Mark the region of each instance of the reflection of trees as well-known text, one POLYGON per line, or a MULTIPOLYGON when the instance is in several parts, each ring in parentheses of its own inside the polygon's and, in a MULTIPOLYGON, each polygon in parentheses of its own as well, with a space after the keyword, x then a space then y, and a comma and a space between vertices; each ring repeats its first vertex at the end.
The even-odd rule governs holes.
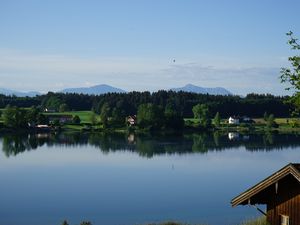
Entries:
POLYGON ((213 134, 213 136, 214 142, 217 147, 219 146, 220 135, 221 135, 219 131, 215 131, 213 134))
POLYGON ((20 152, 23 152, 28 149, 28 144, 26 143, 26 139, 21 138, 23 137, 13 136, 7 136, 3 138, 3 148, 2 148, 4 152, 7 157, 11 155, 16 155, 20 152))
POLYGON ((7 136, 3 136, 2 149, 2 150, 5 154, 8 157, 12 155, 17 155, 17 154, 25 151, 28 150, 36 149, 37 147, 41 145, 41 144, 34 136, 26 135, 5 135, 7 136))
POLYGON ((148 158, 153 157, 154 153, 159 154, 163 153, 163 150, 161 146, 157 145, 154 141, 148 140, 143 140, 139 138, 137 140, 136 148, 140 155, 148 157, 148 158))
POLYGON ((265 146, 272 145, 273 145, 274 141, 274 137, 272 133, 273 132, 266 132, 265 134, 264 132, 263 138, 263 142, 265 146))
POLYGON ((203 133, 199 134, 194 134, 193 136, 193 140, 192 151, 195 152, 207 152, 208 150, 208 142, 206 133, 203 133))
POLYGON ((87 133, 75 132, 69 132, 37 134, 0 134, 0 138, 2 138, 2 149, 6 156, 13 156, 23 152, 38 148, 40 146, 46 145, 50 147, 54 146, 63 147, 81 146, 84 147, 88 145, 93 146, 105 153, 117 151, 128 151, 137 152, 140 156, 147 157, 151 157, 162 154, 183 154, 196 152, 199 153, 205 153, 209 151, 220 151, 231 148, 243 147, 247 150, 252 151, 260 151, 264 150, 268 151, 277 149, 279 150, 288 147, 300 147, 300 138, 296 135, 280 135, 275 133, 271 133, 246 135, 240 134, 241 138, 234 141, 229 141, 227 134, 219 132, 212 133, 197 133, 174 136, 135 135, 134 142, 128 140, 128 135, 124 134, 87 133))
POLYGON ((88 143, 93 146, 100 148, 102 152, 108 152, 120 150, 132 150, 132 147, 128 142, 127 136, 123 134, 116 134, 98 133, 93 133, 88 136, 88 143))

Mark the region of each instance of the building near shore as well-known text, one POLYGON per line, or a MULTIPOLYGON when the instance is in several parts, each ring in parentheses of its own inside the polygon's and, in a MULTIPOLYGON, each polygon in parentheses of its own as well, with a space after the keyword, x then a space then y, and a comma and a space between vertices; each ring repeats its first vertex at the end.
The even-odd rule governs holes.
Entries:
POLYGON ((281 169, 239 195, 233 199, 232 199, 231 203, 233 207, 240 205, 250 205, 254 206, 267 217, 267 221, 272 225, 300 225, 300 164, 290 163, 281 169), (268 211, 264 212, 255 206, 258 204, 264 204, 267 206, 267 210, 268 211))

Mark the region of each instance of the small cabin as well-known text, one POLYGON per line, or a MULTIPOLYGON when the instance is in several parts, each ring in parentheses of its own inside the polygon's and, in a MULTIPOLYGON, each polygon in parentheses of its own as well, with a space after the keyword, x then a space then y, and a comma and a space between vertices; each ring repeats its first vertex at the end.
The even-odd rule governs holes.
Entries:
POLYGON ((286 166, 247 190, 236 197, 232 199, 231 203, 233 207, 240 205, 252 205, 256 207, 257 204, 265 204, 267 212, 265 214, 262 210, 258 209, 261 212, 266 216, 268 221, 270 225, 300 225, 300 164, 293 164, 291 163, 286 166))

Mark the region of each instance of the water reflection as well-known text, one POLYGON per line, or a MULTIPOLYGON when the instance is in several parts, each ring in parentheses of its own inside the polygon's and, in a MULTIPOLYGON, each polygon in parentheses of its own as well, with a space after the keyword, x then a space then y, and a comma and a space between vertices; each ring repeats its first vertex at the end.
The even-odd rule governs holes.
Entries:
POLYGON ((279 150, 288 147, 295 147, 300 146, 300 140, 297 134, 280 134, 272 133, 254 134, 224 133, 219 132, 209 133, 199 133, 187 134, 176 136, 161 136, 125 134, 84 133, 79 133, 73 132, 71 133, 64 132, 60 133, 42 133, 20 134, 1 134, 0 137, 2 140, 2 149, 7 157, 16 155, 25 151, 33 150, 45 145, 49 147, 54 146, 87 146, 85 145, 95 146, 105 153, 123 150, 137 152, 140 156, 147 157, 152 157, 161 154, 175 154, 191 153, 195 152, 200 153, 205 153, 209 151, 221 151, 230 148, 245 147, 246 150, 253 151, 264 151, 279 150))

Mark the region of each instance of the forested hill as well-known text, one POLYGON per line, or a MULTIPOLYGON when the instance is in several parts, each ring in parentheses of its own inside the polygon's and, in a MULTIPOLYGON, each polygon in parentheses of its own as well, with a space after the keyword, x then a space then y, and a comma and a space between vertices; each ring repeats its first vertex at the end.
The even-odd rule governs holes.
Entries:
POLYGON ((283 97, 270 95, 250 94, 245 97, 199 94, 184 92, 164 91, 152 92, 154 93, 146 92, 112 93, 100 95, 68 94, 50 92, 47 94, 35 97, 20 97, 0 95, 0 107, 3 108, 10 103, 11 106, 26 107, 37 106, 50 108, 58 110, 61 104, 66 104, 69 110, 89 110, 93 109, 95 112, 99 112, 104 103, 107 103, 112 111, 115 109, 121 110, 123 114, 130 115, 136 114, 139 105, 145 103, 152 103, 164 107, 168 104, 172 104, 175 109, 185 117, 193 117, 192 108, 193 106, 199 103, 208 105, 211 113, 213 116, 218 111, 222 117, 226 117, 234 115, 246 115, 252 117, 262 117, 265 112, 274 114, 277 117, 287 117, 293 109, 291 105, 284 103, 289 97, 283 97))

